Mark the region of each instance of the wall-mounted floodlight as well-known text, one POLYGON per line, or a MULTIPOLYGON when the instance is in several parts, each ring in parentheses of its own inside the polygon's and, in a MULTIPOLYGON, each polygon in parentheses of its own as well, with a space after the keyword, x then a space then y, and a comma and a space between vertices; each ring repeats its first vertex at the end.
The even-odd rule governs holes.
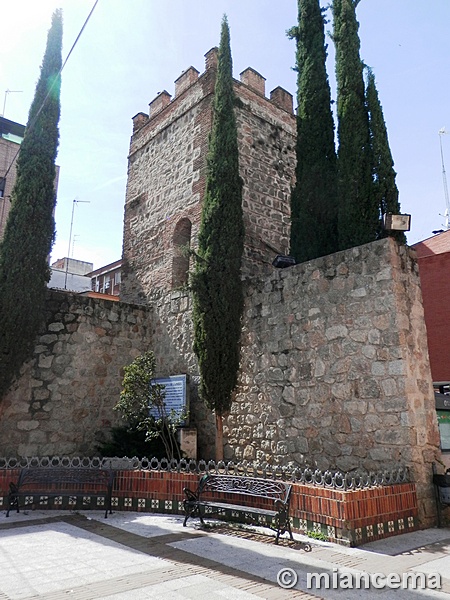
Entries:
POLYGON ((395 215, 391 213, 386 213, 383 217, 383 226, 385 230, 392 231, 409 231, 411 222, 411 215, 407 214, 401 214, 395 215))
POLYGON ((275 267, 280 268, 284 268, 295 265, 296 264, 296 260, 293 256, 283 255, 277 255, 271 264, 275 267))

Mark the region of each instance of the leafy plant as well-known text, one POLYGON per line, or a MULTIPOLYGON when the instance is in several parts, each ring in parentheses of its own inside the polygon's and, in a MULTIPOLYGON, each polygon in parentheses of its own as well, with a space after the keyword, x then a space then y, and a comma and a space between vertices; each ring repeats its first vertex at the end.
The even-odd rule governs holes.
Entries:
MULTIPOLYGON (((160 438, 148 439, 145 430, 130 429, 129 425, 119 425, 111 428, 108 439, 100 439, 96 448, 101 456, 116 457, 124 457, 155 458, 159 459, 166 458, 166 449, 160 438)), ((177 455, 179 454, 178 443, 175 436, 172 441, 177 447, 177 455)))
POLYGON ((307 530, 306 535, 310 538, 322 541, 328 541, 328 539, 327 535, 321 532, 317 531, 308 531, 307 530))
POLYGON ((122 418, 127 421, 127 429, 137 435, 145 433, 144 442, 159 440, 162 444, 167 458, 181 458, 179 446, 176 440, 177 428, 187 416, 183 413, 178 413, 174 410, 168 411, 165 402, 165 386, 154 382, 155 360, 153 352, 148 351, 138 357, 129 365, 124 368, 123 386, 119 401, 113 409, 122 412, 122 418))

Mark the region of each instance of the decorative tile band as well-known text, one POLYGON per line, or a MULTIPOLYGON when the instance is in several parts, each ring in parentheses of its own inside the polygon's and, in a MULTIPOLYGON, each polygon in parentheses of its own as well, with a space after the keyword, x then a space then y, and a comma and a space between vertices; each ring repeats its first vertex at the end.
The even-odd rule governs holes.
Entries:
POLYGON ((348 546, 357 546, 369 542, 413 531, 419 528, 417 517, 402 518, 394 520, 356 528, 349 527, 343 528, 328 526, 313 520, 298 519, 294 517, 292 520, 292 526, 293 530, 307 535, 310 533, 312 538, 326 539, 333 542, 348 546))

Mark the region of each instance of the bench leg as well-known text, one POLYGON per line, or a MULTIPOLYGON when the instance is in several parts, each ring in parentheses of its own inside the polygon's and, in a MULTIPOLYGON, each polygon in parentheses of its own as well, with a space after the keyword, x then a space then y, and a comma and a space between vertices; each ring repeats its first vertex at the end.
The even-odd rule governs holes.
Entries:
POLYGON ((205 508, 200 505, 198 507, 198 514, 200 521, 203 526, 205 525, 205 523, 203 519, 202 508, 205 508))
POLYGON ((186 527, 187 519, 188 521, 189 516, 190 515, 186 514, 183 522, 183 527, 186 527))
POLYGON ((183 502, 185 513, 185 517, 183 522, 183 526, 185 527, 188 519, 191 517, 199 516, 201 522, 204 524, 201 513, 199 507, 198 501, 198 497, 197 493, 192 492, 188 487, 183 489, 186 497, 183 502))
POLYGON ((8 503, 8 507, 6 515, 6 517, 9 517, 9 514, 12 509, 16 508, 16 512, 19 513, 20 511, 18 498, 15 498, 8 503))
POLYGON ((15 484, 11 482, 9 485, 10 490, 8 496, 8 507, 6 515, 6 517, 9 517, 10 510, 14 508, 16 508, 18 514, 19 512, 19 499, 18 492, 19 492, 18 488, 15 484))
POLYGON ((286 523, 286 528, 283 527, 279 527, 277 530, 277 534, 275 543, 278 544, 279 539, 280 535, 285 534, 283 533, 288 532, 290 537, 290 540, 293 541, 294 539, 293 535, 291 530, 290 523, 286 523))
POLYGON ((187 520, 191 517, 195 517, 198 516, 202 524, 203 525, 204 525, 203 516, 201 513, 200 508, 197 504, 193 504, 188 502, 189 501, 185 501, 184 505, 185 509, 185 517, 183 522, 183 526, 186 527, 187 520))
POLYGON ((286 529, 289 533, 291 541, 292 540, 294 540, 293 534, 291 529, 291 525, 289 517, 287 517, 287 529, 286 529))
POLYGON ((288 511, 285 507, 281 507, 275 519, 275 522, 277 526, 277 534, 275 543, 278 544, 278 541, 281 534, 288 532, 291 540, 294 540, 292 532, 291 527, 288 511))
POLYGON ((9 517, 10 510, 15 508, 17 509, 17 513, 19 513, 19 507, 18 500, 17 498, 8 502, 8 508, 6 513, 6 517, 9 517))
POLYGON ((193 507, 191 502, 188 500, 184 500, 184 505, 185 517, 183 523, 183 527, 186 527, 187 520, 191 517, 192 517, 195 511, 195 507, 193 507))
POLYGON ((113 511, 112 510, 112 502, 110 498, 106 505, 105 514, 105 520, 108 516, 108 512, 111 515, 113 511))

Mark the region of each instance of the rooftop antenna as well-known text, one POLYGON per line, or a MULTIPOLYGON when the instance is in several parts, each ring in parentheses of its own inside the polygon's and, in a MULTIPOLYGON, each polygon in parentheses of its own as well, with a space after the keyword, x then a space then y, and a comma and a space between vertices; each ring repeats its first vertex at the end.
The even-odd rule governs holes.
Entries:
POLYGON ((445 220, 445 225, 444 223, 445 230, 450 230, 450 205, 446 174, 444 160, 443 148, 442 143, 442 136, 449 133, 443 126, 439 131, 440 148, 442 169, 442 175, 443 179, 444 191, 446 205, 446 209, 444 214, 445 220))
POLYGON ((75 205, 78 203, 91 203, 88 201, 82 201, 74 198, 73 203, 71 219, 69 238, 68 255, 67 253, 66 261, 65 280, 64 289, 67 289, 68 270, 69 268, 70 255, 72 240, 72 233, 74 217, 74 213, 75 205))
POLYGON ((74 252, 75 242, 79 240, 77 239, 81 237, 79 236, 81 235, 75 234, 73 236, 72 247, 72 251, 71 255, 72 259, 74 256, 74 252))
POLYGON ((5 114, 6 104, 8 94, 13 93, 21 93, 24 91, 20 90, 11 90, 7 89, 6 91, 5 89, 5 94, 3 108, 2 116, 5 118, 5 114))

